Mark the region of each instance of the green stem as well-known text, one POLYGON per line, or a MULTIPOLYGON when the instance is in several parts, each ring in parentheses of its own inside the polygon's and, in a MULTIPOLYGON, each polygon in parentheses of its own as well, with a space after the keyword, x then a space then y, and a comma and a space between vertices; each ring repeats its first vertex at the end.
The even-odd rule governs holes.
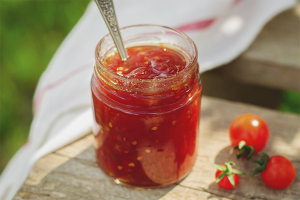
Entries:
POLYGON ((254 162, 258 163, 260 166, 256 168, 253 169, 252 177, 257 174, 260 173, 265 170, 267 164, 269 160, 269 156, 265 153, 261 152, 259 153, 262 157, 261 156, 261 160, 255 160, 254 162))
POLYGON ((231 154, 235 149, 236 149, 240 150, 238 151, 236 156, 237 158, 238 159, 244 155, 244 154, 247 155, 247 160, 250 160, 253 155, 255 151, 254 147, 246 144, 246 142, 242 140, 243 141, 240 141, 238 145, 234 146, 230 151, 231 154))

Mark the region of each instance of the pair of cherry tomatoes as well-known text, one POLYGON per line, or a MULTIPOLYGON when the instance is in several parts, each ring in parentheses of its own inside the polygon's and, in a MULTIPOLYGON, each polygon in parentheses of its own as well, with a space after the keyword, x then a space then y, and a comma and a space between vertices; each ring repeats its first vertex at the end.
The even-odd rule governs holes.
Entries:
MULTIPOLYGON (((264 148, 267 143, 269 136, 269 131, 266 122, 261 118, 253 114, 243 114, 234 119, 230 126, 229 132, 231 143, 233 150, 238 148, 237 156, 238 158, 246 154, 249 160, 253 154, 257 154, 259 152, 264 148)), ((286 158, 282 156, 278 155, 270 157, 264 153, 259 153, 263 156, 261 160, 256 160, 254 161, 262 166, 254 169, 254 172, 252 176, 258 173, 261 173, 262 181, 268 186, 275 189, 283 189, 287 187, 292 183, 295 178, 296 174, 295 169, 292 163, 286 158)), ((218 183, 221 187, 227 189, 231 189, 234 187, 228 179, 228 176, 224 176, 218 183)), ((238 174, 232 174, 235 181, 235 185, 238 185, 239 179, 238 174)), ((216 175, 217 181, 219 176, 223 173, 221 168, 217 170, 216 175)))

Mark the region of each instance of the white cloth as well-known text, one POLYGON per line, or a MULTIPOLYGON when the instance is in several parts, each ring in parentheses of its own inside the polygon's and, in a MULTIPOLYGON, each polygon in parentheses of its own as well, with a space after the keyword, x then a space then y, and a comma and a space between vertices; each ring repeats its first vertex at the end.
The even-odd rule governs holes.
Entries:
MULTIPOLYGON (((24 181, 37 160, 43 156, 91 132, 92 126, 90 80, 92 75, 94 58, 94 50, 97 43, 108 31, 95 3, 91 2, 84 15, 61 45, 39 81, 34 98, 34 109, 35 115, 31 127, 28 143, 19 150, 2 173, 0 181, 0 200, 12 199, 24 181)), ((115 0, 114 2, 120 27, 137 24, 158 24, 180 29, 193 39, 198 48, 200 71, 205 71, 229 62, 235 58, 249 46, 266 22, 280 12, 296 4, 296 0, 213 0, 189 1, 175 0, 115 0)))

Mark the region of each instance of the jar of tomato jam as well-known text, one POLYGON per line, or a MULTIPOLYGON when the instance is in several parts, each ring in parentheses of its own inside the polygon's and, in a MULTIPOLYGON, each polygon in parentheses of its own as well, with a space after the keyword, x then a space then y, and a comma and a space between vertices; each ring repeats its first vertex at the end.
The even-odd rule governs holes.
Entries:
POLYGON ((110 35, 105 36, 98 44, 95 51, 95 58, 94 73, 92 77, 91 86, 93 105, 95 145, 97 161, 102 170, 115 179, 115 182, 138 187, 152 188, 166 186, 181 180, 187 176, 194 164, 196 159, 199 130, 200 110, 202 87, 197 60, 197 50, 193 41, 183 33, 167 27, 152 25, 138 25, 120 29, 129 58, 123 63, 116 50, 113 41, 110 35))

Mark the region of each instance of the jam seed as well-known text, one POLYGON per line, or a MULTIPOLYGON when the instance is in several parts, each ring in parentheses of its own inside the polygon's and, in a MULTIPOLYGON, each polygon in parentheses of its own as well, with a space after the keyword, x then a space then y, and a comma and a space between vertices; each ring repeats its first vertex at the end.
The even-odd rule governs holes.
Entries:
POLYGON ((190 99, 191 95, 191 94, 189 94, 188 96, 190 99))
POLYGON ((118 67, 117 70, 123 70, 125 68, 121 67, 118 67))
POLYGON ((109 127, 111 127, 112 129, 113 126, 111 122, 109 122, 109 127))
POLYGON ((183 62, 186 62, 186 59, 183 59, 183 62))
POLYGON ((147 58, 149 57, 144 57, 145 60, 149 59, 147 58))
POLYGON ((182 67, 180 65, 176 65, 177 69, 178 68, 182 67))
POLYGON ((126 140, 125 136, 123 140, 126 141, 126 140))
POLYGON ((132 144, 135 145, 137 144, 137 141, 133 141, 132 144))
POLYGON ((152 151, 148 149, 144 150, 148 153, 150 153, 152 151))
POLYGON ((146 53, 142 51, 143 52, 138 53, 141 55, 144 55, 146 53))
POLYGON ((176 120, 175 119, 172 123, 174 126, 176 124, 176 120))
POLYGON ((139 160, 139 162, 142 158, 142 156, 138 157, 137 156, 137 160, 139 160))
POLYGON ((184 86, 188 86, 187 82, 186 84, 185 82, 184 86))
POLYGON ((119 74, 122 74, 122 71, 118 71, 115 73, 119 74))
POLYGON ((128 71, 130 69, 127 68, 123 71, 128 71))
POLYGON ((134 163, 130 163, 129 165, 130 167, 134 167, 136 165, 134 163))
POLYGON ((122 166, 118 166, 118 169, 121 170, 122 170, 123 167, 122 166))
POLYGON ((157 127, 152 127, 151 131, 152 130, 157 130, 157 127))
POLYGON ((101 134, 105 133, 104 132, 103 129, 100 130, 101 134))
POLYGON ((124 151, 124 153, 129 153, 129 151, 124 151))
POLYGON ((147 64, 150 62, 146 61, 143 63, 147 64))

